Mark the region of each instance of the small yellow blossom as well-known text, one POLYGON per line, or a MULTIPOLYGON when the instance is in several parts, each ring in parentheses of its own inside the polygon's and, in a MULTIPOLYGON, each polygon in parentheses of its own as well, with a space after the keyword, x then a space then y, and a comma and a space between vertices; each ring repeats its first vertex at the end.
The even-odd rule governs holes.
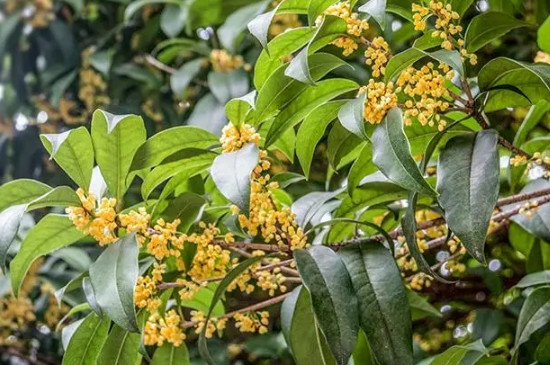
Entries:
POLYGON ((233 318, 236 322, 235 327, 239 329, 241 332, 245 332, 265 334, 268 330, 267 326, 269 323, 269 312, 264 311, 262 312, 236 313, 233 318))
POLYGON ((385 83, 381 82, 376 82, 372 79, 370 79, 368 84, 364 87, 361 88, 359 93, 366 93, 366 96, 364 110, 364 117, 367 122, 371 124, 379 124, 383 119, 389 110, 396 106, 397 106, 397 97, 394 91, 394 87, 392 82, 385 83))
POLYGON ((231 55, 226 51, 221 49, 213 49, 210 54, 210 62, 213 68, 217 72, 229 72, 237 69, 243 66, 244 62, 243 58, 239 55, 235 56, 231 55))

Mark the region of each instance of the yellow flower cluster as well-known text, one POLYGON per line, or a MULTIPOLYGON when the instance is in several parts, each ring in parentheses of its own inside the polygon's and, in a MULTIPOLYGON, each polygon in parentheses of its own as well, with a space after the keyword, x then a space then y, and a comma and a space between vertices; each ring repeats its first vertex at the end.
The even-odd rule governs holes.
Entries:
POLYGON ((385 83, 383 82, 377 82, 372 79, 370 79, 368 84, 360 89, 359 94, 366 93, 366 96, 364 110, 364 117, 367 122, 371 124, 379 124, 383 119, 389 110, 397 106, 397 97, 394 91, 394 86, 392 82, 385 83))
POLYGON ((260 136, 253 127, 247 124, 243 124, 242 126, 238 127, 232 124, 228 124, 223 128, 222 133, 220 140, 224 152, 232 152, 238 150, 244 146, 245 144, 252 143, 259 145, 260 141, 260 136))
POLYGON ((83 189, 79 188, 76 192, 81 202, 82 206, 78 207, 68 207, 66 211, 74 225, 81 231, 92 236, 102 246, 109 244, 116 241, 117 237, 115 232, 117 228, 115 206, 116 208, 116 199, 103 198, 96 208, 96 198, 92 193, 86 194, 83 189))
MULTIPOLYGON (((221 331, 225 329, 227 321, 227 318, 210 318, 206 326, 205 335, 206 338, 212 338, 213 334, 217 331, 221 331)), ((204 312, 200 311, 191 311, 191 321, 195 323, 195 333, 200 334, 203 330, 205 326, 206 320, 204 312)))
POLYGON ((207 226, 201 222, 200 226, 204 229, 203 233, 199 235, 195 233, 189 236, 185 235, 182 237, 187 241, 197 245, 197 250, 193 260, 192 266, 188 273, 192 279, 196 282, 214 277, 222 276, 226 274, 231 261, 230 255, 230 251, 224 249, 220 246, 214 243, 215 236, 220 233, 218 228, 211 224, 207 226))
MULTIPOLYGON (((257 286, 261 288, 262 290, 267 291, 270 296, 274 296, 276 291, 279 290, 283 293, 287 291, 287 287, 283 284, 286 282, 286 278, 281 272, 280 267, 275 267, 272 271, 266 270, 262 270, 255 273, 255 276, 257 280, 257 286)), ((272 260, 272 264, 276 264, 280 262, 280 258, 275 258, 272 260)))
POLYGON ((390 52, 388 43, 381 37, 375 37, 371 42, 364 54, 366 61, 367 65, 371 66, 372 70, 372 76, 379 77, 385 74, 386 66, 390 56, 390 52))
MULTIPOLYGON (((354 38, 360 37, 363 33, 363 32, 369 28, 368 22, 359 18, 357 13, 352 12, 350 1, 342 1, 328 7, 324 12, 325 15, 335 16, 344 20, 348 26, 346 31, 349 37, 340 37, 333 41, 332 44, 343 49, 344 56, 349 56, 358 48, 358 44, 354 38)), ((320 24, 321 19, 317 19, 316 24, 320 24)))
MULTIPOLYGON (((252 173, 251 181, 250 209, 248 218, 245 214, 240 214, 238 218, 241 226, 252 236, 261 235, 265 242, 275 241, 279 245, 288 245, 292 249, 304 248, 307 243, 303 230, 299 228, 295 220, 295 216, 288 207, 278 208, 273 199, 272 189, 277 189, 279 184, 270 182, 270 176, 268 172, 271 166, 265 150, 261 150, 259 163, 252 173)), ((251 126, 245 124, 238 128, 231 125, 224 128, 221 140, 224 152, 231 152, 250 142, 260 144, 259 136, 251 126)), ((238 215, 239 209, 233 205, 233 214, 238 215)))
POLYGON ((444 112, 451 106, 447 100, 451 98, 450 94, 446 86, 446 82, 450 81, 454 76, 454 72, 446 64, 442 63, 438 66, 439 70, 435 69, 434 64, 430 62, 418 70, 413 67, 410 67, 401 73, 396 82, 397 86, 396 93, 402 92, 410 99, 405 102, 405 116, 404 120, 407 125, 412 124, 412 117, 414 117, 423 125, 427 125, 433 126, 437 121, 439 130, 445 129, 446 121, 438 114, 444 112))
POLYGON ((550 54, 540 51, 538 51, 536 56, 534 60, 535 63, 543 63, 550 64, 550 54))
POLYGON ((213 49, 210 54, 210 62, 213 68, 217 72, 229 72, 237 69, 243 67, 244 63, 243 57, 239 55, 235 56, 229 54, 226 50, 220 49, 213 49))
POLYGON ((110 103, 110 99, 107 93, 107 84, 101 75, 92 68, 90 61, 93 50, 89 48, 82 52, 82 66, 79 72, 79 90, 78 97, 84 104, 88 113, 92 113, 95 109, 103 107, 110 103))
POLYGON ((262 312, 236 313, 233 318, 236 322, 235 327, 239 329, 241 332, 245 332, 265 334, 268 330, 267 326, 269 323, 269 312, 264 311, 262 312))
POLYGON ((153 297, 157 289, 157 284, 162 281, 162 275, 166 269, 166 264, 162 264, 154 263, 154 266, 150 276, 139 276, 134 292, 134 302, 138 308, 147 308, 147 311, 152 313, 160 307, 161 303, 160 298, 153 297))
POLYGON ((158 312, 156 312, 150 315, 144 327, 143 334, 143 340, 145 345, 154 345, 161 346, 166 342, 171 343, 173 346, 178 347, 182 344, 186 337, 181 326, 181 318, 175 310, 169 310, 165 315, 163 319, 158 312))
POLYGON ((444 4, 442 1, 430 0, 427 7, 417 4, 412 4, 413 18, 415 30, 424 31, 427 29, 427 21, 430 17, 435 16, 435 29, 431 34, 434 38, 438 37, 442 39, 441 47, 447 50, 458 48, 463 59, 468 58, 471 64, 474 65, 477 63, 477 56, 474 54, 469 54, 464 47, 464 40, 460 38, 455 38, 463 29, 461 25, 457 24, 461 15, 453 10, 451 4, 444 4))
POLYGON ((411 280, 408 284, 408 285, 412 290, 419 291, 423 289, 424 287, 428 288, 431 286, 433 279, 432 277, 422 272, 419 272, 413 276, 411 280))

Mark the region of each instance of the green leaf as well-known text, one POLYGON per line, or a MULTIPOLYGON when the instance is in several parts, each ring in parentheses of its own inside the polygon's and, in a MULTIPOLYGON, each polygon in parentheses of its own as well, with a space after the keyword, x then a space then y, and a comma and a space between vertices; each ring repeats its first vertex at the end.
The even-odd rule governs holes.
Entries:
POLYGON ((103 346, 97 360, 97 365, 135 365, 140 356, 139 349, 141 337, 139 333, 131 333, 116 325, 114 325, 103 346))
POLYGON ((319 333, 312 308, 311 298, 309 292, 301 285, 294 289, 290 295, 284 300, 281 309, 281 325, 283 334, 297 365, 317 364, 322 365, 330 364, 335 362, 334 358, 329 359, 325 359, 322 348, 321 342, 326 342, 322 334, 319 333))
POLYGON ((516 287, 521 288, 525 288, 538 285, 545 285, 550 284, 550 270, 546 270, 527 275, 522 278, 516 285, 516 287))
POLYGON ((188 351, 184 342, 178 348, 169 343, 166 343, 162 346, 157 348, 153 356, 152 360, 151 365, 190 365, 190 359, 188 351))
POLYGON ((386 25, 386 0, 370 0, 357 9, 359 10, 357 11, 366 13, 373 17, 380 26, 383 31, 386 25))
POLYGON ((513 141, 514 146, 521 146, 526 140, 529 134, 538 124, 550 109, 550 104, 546 101, 542 100, 530 107, 528 113, 517 131, 513 141))
POLYGON ((186 24, 187 19, 189 15, 189 10, 187 4, 183 3, 178 5, 167 5, 163 10, 161 14, 160 22, 160 26, 162 30, 169 38, 173 38, 180 34, 186 24))
POLYGON ((522 344, 528 341, 532 334, 550 322, 550 287, 542 287, 534 290, 530 293, 522 306, 517 324, 515 342, 516 352, 522 344))
POLYGON ((173 93, 180 98, 184 97, 186 91, 189 85, 196 76, 200 71, 203 64, 204 64, 205 60, 204 58, 198 58, 188 62, 184 64, 170 76, 170 86, 173 93))
POLYGON ((28 203, 42 196, 53 189, 49 186, 36 180, 26 179, 18 179, 6 183, 0 186, 0 212, 13 205, 24 204, 28 203))
POLYGON ((393 108, 387 115, 383 122, 375 129, 372 136, 373 152, 373 162, 379 167, 381 172, 392 181, 406 189, 414 191, 423 194, 433 196, 438 195, 425 180, 410 153, 410 146, 403 130, 403 122, 401 109, 393 108))
POLYGON ((301 28, 290 29, 274 38, 269 44, 269 52, 264 48, 257 60, 254 71, 254 84, 257 90, 261 90, 267 80, 272 74, 276 70, 284 63, 281 60, 282 57, 293 53, 308 43, 310 39, 316 32, 316 28, 312 27, 303 27, 301 28))
POLYGON ((224 104, 233 98, 241 97, 248 93, 249 89, 249 84, 248 75, 243 69, 239 69, 229 72, 217 72, 213 71, 208 74, 208 85, 212 93, 220 103, 224 104))
POLYGON ((134 332, 138 330, 133 297, 139 269, 138 264, 138 253, 139 249, 135 234, 130 234, 121 238, 116 242, 109 245, 90 268, 90 280, 95 293, 96 299, 98 304, 101 308, 114 322, 127 331, 134 332))
POLYGON ((80 323, 71 337, 63 358, 62 365, 95 365, 101 349, 107 337, 110 322, 108 318, 101 319, 96 314, 91 313, 80 323))
POLYGON ((15 258, 10 264, 10 275, 12 291, 17 297, 21 285, 26 274, 30 266, 37 258, 74 243, 86 236, 76 228, 66 215, 48 214, 34 226, 22 242, 21 247, 15 258))
POLYGON ((453 11, 455 11, 462 15, 466 12, 473 2, 473 0, 451 0, 451 4, 453 11))
MULTIPOLYGON (((229 272, 220 282, 214 294, 207 314, 205 318, 207 324, 215 308, 225 292, 228 286, 240 275, 252 265, 257 263, 266 257, 258 256, 249 258, 243 261, 229 272)), ((202 358, 210 365, 215 365, 216 363, 213 359, 208 349, 205 335, 206 327, 205 325, 199 337, 198 346, 199 352, 202 358)))
POLYGON ((338 114, 338 118, 342 126, 352 133, 363 140, 368 141, 369 139, 366 133, 365 128, 365 121, 363 111, 366 97, 366 93, 362 93, 358 97, 347 102, 343 105, 338 114))
POLYGON ((498 138, 497 133, 491 129, 452 138, 441 152, 438 163, 437 190, 440 194, 439 202, 445 213, 445 219, 450 229, 461 241, 472 256, 481 262, 485 263, 484 250, 485 240, 492 212, 498 199, 499 185, 499 158, 497 146, 498 138))
POLYGON ((244 123, 249 111, 255 107, 255 99, 257 94, 258 93, 254 90, 244 96, 230 100, 225 107, 225 111, 228 118, 231 123, 236 126, 240 126, 244 123))
POLYGON ((87 191, 90 183, 94 161, 94 151, 91 137, 85 127, 80 127, 58 134, 44 134, 40 136, 42 142, 51 156, 75 183, 82 188, 87 191))
POLYGON ((375 365, 377 364, 373 354, 372 355, 372 350, 364 332, 364 331, 360 330, 359 333, 357 344, 352 356, 354 364, 369 365, 375 365))
POLYGON ((330 166, 336 171, 340 170, 344 166, 355 160, 360 152, 363 146, 368 143, 351 133, 338 122, 334 124, 328 135, 327 148, 327 154, 330 166))
MULTIPOLYGON (((285 76, 286 64, 277 69, 269 78, 259 92, 254 113, 254 124, 258 124, 276 115, 278 111, 282 109, 295 99, 300 96, 303 91, 307 89, 312 89, 308 85, 285 76)), ((315 81, 321 78, 331 71, 347 63, 332 55, 324 53, 309 55, 310 74, 315 81)))
POLYGON ((316 319, 327 340, 329 346, 339 365, 346 365, 354 349, 357 337, 359 316, 357 303, 350 277, 343 262, 334 251, 327 247, 321 246, 315 246, 307 250, 294 250, 294 257, 303 282, 310 294, 316 319))
POLYGON ((273 122, 266 138, 265 146, 271 145, 288 129, 293 127, 303 119, 317 107, 340 95, 350 91, 356 90, 359 86, 353 81, 339 78, 335 79, 324 80, 318 83, 316 87, 309 88, 302 93, 277 115, 273 122))
POLYGON ((441 312, 431 305, 428 300, 424 298, 415 292, 411 290, 407 290, 407 295, 411 312, 412 321, 424 319, 429 317, 442 318, 441 312))
POLYGON ((348 176, 348 181, 347 188, 350 196, 353 196, 355 189, 359 186, 362 179, 366 176, 376 172, 378 168, 374 164, 372 160, 372 144, 364 144, 358 157, 353 164, 350 169, 348 176))
POLYGON ((360 323, 367 336, 369 343, 376 358, 381 364, 412 364, 412 333, 411 316, 406 291, 401 279, 401 274, 390 251, 379 243, 374 241, 355 246, 350 246, 338 251, 351 278, 352 285, 359 303, 360 323))
POLYGON ((211 151, 195 149, 186 149, 175 154, 169 157, 160 165, 156 167, 150 172, 146 176, 141 187, 141 192, 144 199, 147 199, 154 189, 165 181, 174 176, 179 174, 182 179, 190 178, 195 175, 202 172, 212 165, 212 163, 217 154, 211 151))
POLYGON ((132 161, 137 150, 146 140, 146 132, 143 120, 141 117, 134 115, 116 115, 100 110, 96 110, 92 116, 91 131, 97 164, 111 194, 120 202, 127 189, 127 176, 129 172, 132 161))
MULTIPOLYGON (((401 73, 410 66, 424 57, 429 57, 439 62, 446 63, 462 76, 464 71, 460 55, 457 51, 439 50, 432 52, 427 52, 418 48, 410 48, 394 56, 389 60, 386 68, 385 77, 386 82, 393 81, 398 78, 401 73)), ((420 47, 426 47, 422 43, 420 47)))
POLYGON ((218 137, 198 127, 186 126, 181 126, 168 129, 160 132, 148 139, 145 143, 140 146, 135 154, 131 167, 131 171, 139 170, 156 166, 168 157, 184 149, 193 148, 205 149, 210 147, 219 143, 218 137))
POLYGON ((322 14, 329 6, 337 2, 337 0, 311 0, 309 4, 308 11, 308 21, 310 25, 314 24, 318 16, 322 14))
POLYGON ((483 344, 481 340, 465 345, 456 345, 450 348, 440 355, 438 355, 429 365, 459 365, 474 364, 483 357, 489 353, 489 351, 483 344))
POLYGON ((540 27, 538 30, 538 37, 537 39, 539 48, 543 51, 547 53, 550 53, 550 15, 540 27))
POLYGON ((269 53, 268 46, 268 38, 269 28, 279 6, 279 5, 274 9, 265 13, 257 15, 255 18, 248 22, 247 27, 250 32, 253 36, 257 38, 261 45, 267 53, 269 53))
POLYGON ((300 127, 297 134, 297 140, 301 142, 296 145, 296 154, 306 177, 309 177, 310 169, 311 164, 316 145, 323 136, 327 127, 338 115, 338 111, 345 101, 337 100, 324 103, 315 109, 305 118, 300 127))
POLYGON ((17 235, 21 221, 25 212, 26 208, 25 204, 11 206, 1 212, 0 213, 0 266, 3 272, 7 272, 5 263, 10 248, 17 235))
MULTIPOLYGON (((217 285, 210 284, 210 286, 200 289, 191 300, 181 300, 180 305, 184 307, 190 308, 207 313, 209 309, 214 296, 217 285)), ((212 315, 216 317, 225 314, 225 309, 223 303, 219 300, 212 310, 212 315)))
MULTIPOLYGON (((236 44, 242 32, 247 28, 247 24, 250 30, 250 23, 254 21, 258 15, 264 11, 269 2, 268 0, 263 0, 265 1, 256 2, 241 8, 229 15, 223 25, 219 27, 218 32, 217 30, 218 37, 223 48, 230 50, 231 52, 235 52, 236 44)), ((251 29, 255 29, 254 25, 251 29)), ((270 26, 267 23, 267 28, 270 26)), ((255 34, 251 31, 254 36, 255 34)))
POLYGON ((550 101, 550 65, 542 64, 536 64, 532 65, 516 61, 511 59, 500 57, 489 61, 480 71, 478 75, 478 84, 482 92, 489 92, 489 97, 484 110, 487 112, 515 106, 526 106, 532 103, 536 103, 541 100, 550 101), (517 92, 506 89, 511 86, 518 90, 522 96, 525 95, 529 100, 518 96, 517 92))
POLYGON ((26 210, 30 211, 46 207, 59 207, 80 206, 81 202, 78 196, 72 188, 65 186, 61 186, 53 189, 29 203, 26 210))
POLYGON ((307 224, 311 221, 318 211, 325 203, 334 198, 341 192, 341 189, 331 192, 312 192, 301 197, 292 204, 291 211, 295 214, 296 218, 295 219, 300 227, 305 228, 307 224))
POLYGON ((248 214, 250 201, 250 176, 252 172, 257 165, 259 160, 259 149, 254 143, 250 143, 237 151, 222 154, 215 158, 210 171, 212 177, 217 187, 224 196, 241 209, 246 214, 248 214))
POLYGON ((506 13, 496 12, 485 12, 474 17, 471 21, 467 29, 465 37, 465 44, 468 52, 473 53, 494 40, 499 38, 514 29, 527 26, 530 26, 530 24, 519 20, 506 13))

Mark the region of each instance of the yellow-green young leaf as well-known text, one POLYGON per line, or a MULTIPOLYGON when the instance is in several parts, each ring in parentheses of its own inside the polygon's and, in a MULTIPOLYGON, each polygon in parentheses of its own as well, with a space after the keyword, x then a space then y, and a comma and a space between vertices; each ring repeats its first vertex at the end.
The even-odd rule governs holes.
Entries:
POLYGON ((499 158, 497 146, 498 138, 497 133, 493 130, 485 130, 477 133, 472 133, 452 138, 441 151, 438 163, 437 190, 440 194, 439 202, 445 213, 445 219, 450 229, 461 241, 472 256, 481 262, 485 262, 484 247, 487 231, 492 213, 498 198, 499 186, 499 158))
POLYGON ((333 250, 324 246, 314 246, 308 250, 294 250, 294 257, 297 263, 298 269, 304 285, 310 293, 314 312, 319 325, 336 360, 338 365, 346 365, 355 347, 358 331, 358 322, 359 318, 358 305, 349 274, 343 262, 333 250))
POLYGON ((440 355, 438 355, 429 365, 456 365, 475 364, 483 357, 489 353, 489 351, 483 344, 482 340, 478 340, 478 341, 464 345, 456 345, 450 348, 440 355))
POLYGON ((308 21, 310 25, 314 24, 318 16, 322 14, 324 10, 328 8, 331 5, 337 2, 337 0, 311 0, 309 4, 308 13, 308 21))
POLYGON ((290 350, 297 365, 307 365, 311 364, 328 365, 336 363, 331 354, 329 359, 325 359, 321 342, 327 342, 319 331, 316 324, 309 292, 304 287, 300 285, 283 301, 281 308, 281 325, 283 334, 290 350))
POLYGON ((96 110, 93 115, 91 127, 91 132, 95 153, 95 157, 100 170, 110 192, 117 200, 121 200, 127 188, 127 178, 133 158, 138 148, 146 139, 146 131, 142 118, 135 115, 116 115, 100 110, 96 110))
POLYGON ((409 289, 407 291, 407 295, 411 312, 411 316, 413 321, 420 320, 429 317, 442 318, 442 313, 429 303, 427 299, 423 298, 421 295, 409 289))
POLYGON ((234 204, 238 206, 244 214, 248 214, 250 201, 250 175, 258 163, 259 155, 258 147, 254 143, 250 143, 239 150, 219 155, 213 162, 210 172, 213 180, 222 194, 234 204))
POLYGON ((352 355, 355 364, 368 365, 377 365, 376 361, 373 356, 372 351, 365 334, 361 329, 359 332, 358 339, 356 346, 352 355))
POLYGON ((16 179, 0 186, 0 211, 2 211, 8 207, 13 205, 24 204, 28 203, 42 196, 53 189, 50 186, 34 180, 28 179, 16 179))
POLYGON ((300 28, 290 29, 274 38, 269 44, 269 54, 265 48, 261 53, 256 62, 254 73, 254 83, 257 90, 261 90, 267 80, 275 70, 277 70, 283 63, 281 59, 282 56, 293 53, 308 43, 308 42, 317 30, 313 27, 304 27, 300 28))
POLYGON ((526 106, 536 103, 541 100, 550 101, 550 65, 542 64, 528 64, 516 61, 508 58, 500 57, 489 61, 480 71, 478 75, 478 80, 479 86, 482 92, 489 92, 489 96, 485 109, 487 112, 515 106, 526 106))
POLYGON ((451 0, 450 3, 452 7, 452 10, 455 11, 461 15, 465 13, 472 4, 474 0, 451 0))
POLYGON ((114 325, 103 346, 97 360, 97 365, 136 365, 136 363, 140 357, 139 349, 141 337, 139 333, 131 333, 116 325, 114 325))
POLYGON ((116 242, 109 245, 90 268, 90 279, 98 305, 107 316, 121 327, 130 332, 135 332, 138 330, 133 297, 134 289, 136 284, 139 269, 138 264, 138 254, 139 250, 135 234, 130 234, 121 238, 116 242))
POLYGON ((540 47, 543 52, 550 53, 550 15, 541 26, 538 31, 538 41, 539 49, 540 47))
POLYGON ((512 30, 521 27, 530 26, 530 24, 519 20, 506 13, 498 12, 487 12, 478 15, 472 19, 467 29, 465 37, 465 43, 467 51, 471 53, 475 52, 487 44, 500 37, 512 30))
POLYGON ((360 322, 361 327, 365 332, 377 360, 382 364, 393 364, 412 365, 412 328, 410 311, 406 291, 401 279, 401 274, 396 264, 391 251, 378 242, 369 242, 356 246, 346 247, 338 252, 351 278, 352 285, 359 304, 360 322))
POLYGON ((81 127, 59 134, 44 134, 40 136, 42 143, 51 156, 75 183, 80 187, 87 191, 90 183, 94 161, 94 151, 92 141, 87 129, 83 127, 81 127))
POLYGON ((225 109, 226 115, 231 123, 236 126, 240 126, 244 123, 249 111, 255 107, 255 100, 257 93, 255 89, 249 93, 241 97, 232 99, 226 104, 225 109))
POLYGON ((212 163, 217 154, 217 153, 205 150, 193 149, 188 149, 179 152, 169 157, 160 165, 156 167, 146 175, 141 188, 142 195, 144 199, 147 199, 153 190, 165 181, 174 176, 180 174, 185 174, 186 178, 189 178, 207 169, 212 163))
POLYGON ((297 124, 316 108, 321 105, 334 98, 345 93, 355 90, 359 87, 358 84, 350 80, 337 78, 324 80, 320 82, 314 87, 310 87, 293 100, 290 104, 281 111, 274 120, 266 137, 265 147, 271 145, 288 129, 293 127, 297 124))
POLYGON ((5 273, 6 271, 5 262, 10 247, 16 236, 22 219, 26 209, 26 204, 20 204, 9 207, 1 212, 0 213, 0 266, 5 273))
POLYGON ((383 122, 376 127, 372 136, 373 154, 373 161, 379 168, 382 173, 392 181, 406 189, 430 196, 438 195, 426 181, 422 175, 416 163, 411 155, 409 143, 403 131, 403 126, 402 111, 398 108, 393 108, 387 115, 383 122))
POLYGON ((48 214, 34 226, 22 242, 21 247, 15 258, 10 264, 10 277, 12 290, 15 296, 18 296, 19 289, 28 270, 31 265, 37 258, 74 243, 86 236, 76 228, 66 215, 48 214))
POLYGON ((95 365, 100 351, 107 337, 110 322, 107 317, 101 318, 92 312, 80 323, 70 338, 67 348, 63 357, 62 365, 95 365))
POLYGON ((165 343, 164 345, 156 349, 152 359, 151 365, 190 365, 190 359, 188 351, 185 343, 177 347, 176 347, 169 343, 165 343))
POLYGON ((61 186, 49 191, 43 195, 32 201, 27 205, 27 211, 29 211, 46 207, 59 207, 80 206, 81 204, 80 200, 78 196, 72 188, 65 186, 61 186))
MULTIPOLYGON (((254 123, 258 124, 274 116, 277 112, 299 96, 305 90, 310 88, 308 85, 288 77, 284 75, 287 65, 283 65, 273 72, 262 88, 259 92, 254 113, 254 123)), ((315 82, 331 71, 346 64, 346 63, 337 57, 324 53, 319 53, 309 56, 310 75, 315 82)))
POLYGON ((131 167, 131 171, 154 167, 170 156, 177 152, 190 148, 194 148, 205 149, 213 146, 219 143, 218 137, 198 127, 186 126, 181 126, 165 130, 156 134, 150 138, 143 144, 139 147, 134 157, 131 167))

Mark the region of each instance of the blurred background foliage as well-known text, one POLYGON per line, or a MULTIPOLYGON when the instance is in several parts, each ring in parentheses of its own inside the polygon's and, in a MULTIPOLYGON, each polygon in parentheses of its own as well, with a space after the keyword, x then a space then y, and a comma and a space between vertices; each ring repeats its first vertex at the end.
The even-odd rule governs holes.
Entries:
MULTIPOLYGON (((0 184, 18 178, 33 178, 52 185, 70 184, 69 180, 49 159, 39 140, 39 133, 57 133, 89 123, 93 111, 99 107, 115 114, 134 113, 144 117, 149 135, 175 125, 196 125, 218 134, 226 123, 224 104, 232 98, 242 96, 252 89, 252 71, 262 46, 247 32, 246 23, 275 4, 270 1, 243 0, 0 0, 0 184)), ((493 259, 487 268, 475 267, 490 291, 456 292, 451 288, 435 284, 429 294, 438 311, 415 293, 410 298, 414 308, 416 350, 420 358, 466 340, 483 339, 485 345, 499 340, 504 344, 512 342, 515 323, 504 310, 518 313, 521 303, 516 292, 507 290, 517 275, 550 268, 550 246, 524 233, 519 226, 512 225, 509 235, 494 236, 491 245, 493 259)), ((7 279, 0 277, 0 292, 3 296, 0 317, 0 363, 13 364, 37 363, 42 364, 58 363, 62 352, 61 339, 55 325, 68 309, 55 303, 53 288, 59 288, 87 267, 98 254, 96 246, 83 249, 64 249, 37 265, 27 281, 29 302, 10 302, 7 279), (8 321, 6 313, 13 313, 24 321, 8 321)), ((501 56, 532 62, 537 53, 536 27, 550 15, 550 0, 480 0, 465 15, 465 23, 477 14, 489 10, 505 12, 533 24, 533 28, 515 30, 478 52, 478 69, 491 59, 501 56)), ((237 332, 227 331, 223 339, 212 341, 211 348, 221 364, 291 364, 292 360, 280 332, 243 339, 237 332)), ((313 165, 309 181, 293 185, 298 195, 327 186, 340 186, 346 174, 334 174, 326 162, 327 138, 317 148, 313 165)), ((409 46, 419 35, 404 17, 392 14, 385 32, 373 25, 368 31, 384 35, 395 54, 409 46)), ((516 108, 497 112, 499 132, 504 136, 514 136, 529 109, 516 108)), ((276 17, 270 29, 270 38, 306 22, 302 15, 283 14, 276 17)), ((337 70, 344 76, 363 83, 370 77, 360 52, 348 60, 356 68, 337 70)), ((530 136, 546 136, 550 128, 550 115, 544 112, 530 136)), ((285 154, 284 148, 279 148, 280 170, 300 171, 285 154)), ((410 0, 388 0, 388 4, 397 4, 410 8, 410 0)), ((38 211, 35 216, 27 216, 25 228, 45 213, 38 211)), ((328 50, 338 55, 342 52, 335 48, 328 50)), ((196 355, 193 364, 201 364, 196 355)), ((136 189, 134 201, 140 200, 136 189)), ((19 234, 23 238, 26 230, 22 229, 19 234)))

